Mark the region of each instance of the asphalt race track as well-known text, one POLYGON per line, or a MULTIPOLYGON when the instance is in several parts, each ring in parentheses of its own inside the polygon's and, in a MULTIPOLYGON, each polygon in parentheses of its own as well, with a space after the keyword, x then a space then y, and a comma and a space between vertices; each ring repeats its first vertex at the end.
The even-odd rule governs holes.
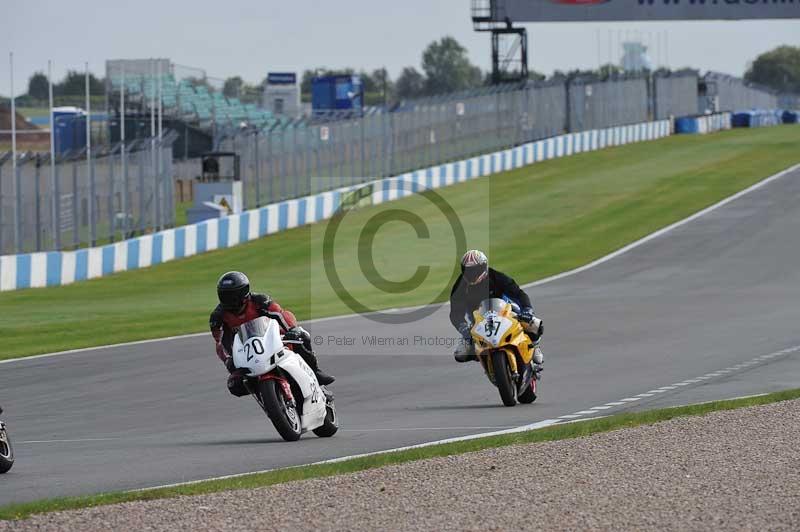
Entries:
POLYGON ((343 429, 333 439, 323 440, 309 434, 296 443, 284 443, 251 398, 233 399, 225 388, 226 373, 214 355, 209 335, 0 363, 0 399, 15 447, 18 462, 9 474, 0 477, 0 505, 48 497, 131 489, 280 467, 522 425, 584 411, 598 405, 618 403, 583 416, 747 395, 800 386, 800 351, 789 351, 742 366, 754 358, 800 345, 800 171, 796 171, 596 267, 531 289, 537 311, 545 320, 546 371, 538 402, 506 409, 475 363, 456 365, 448 347, 414 345, 414 336, 454 338, 443 307, 422 321, 403 326, 380 325, 361 316, 310 322, 308 329, 323 340, 319 350, 325 367, 339 378, 333 387, 343 429), (411 347, 364 345, 362 334, 390 339, 409 338, 411 347), (653 394, 645 392, 687 380, 694 381, 653 394), (329 336, 352 339, 353 346, 336 345, 329 336), (643 393, 636 401, 619 401, 643 393), (705 376, 727 368, 724 374, 705 376))

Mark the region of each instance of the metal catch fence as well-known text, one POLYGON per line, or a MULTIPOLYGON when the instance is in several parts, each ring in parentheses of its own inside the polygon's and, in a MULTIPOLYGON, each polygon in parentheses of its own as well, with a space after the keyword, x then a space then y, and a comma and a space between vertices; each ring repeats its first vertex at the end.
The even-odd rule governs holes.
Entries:
POLYGON ((85 150, 58 156, 51 170, 49 154, 27 152, 18 154, 15 171, 10 153, 0 154, 0 254, 72 249, 111 242, 175 225, 172 143, 175 135, 168 133, 159 141, 157 137, 136 140, 128 143, 94 148, 88 162, 85 150))

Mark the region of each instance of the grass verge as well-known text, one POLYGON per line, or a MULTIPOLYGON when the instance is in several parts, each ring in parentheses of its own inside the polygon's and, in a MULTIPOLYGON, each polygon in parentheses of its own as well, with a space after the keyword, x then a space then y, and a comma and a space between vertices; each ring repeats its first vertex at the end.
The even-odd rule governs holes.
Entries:
POLYGON ((0 520, 23 519, 34 514, 100 506, 124 502, 150 500, 268 486, 281 483, 350 473, 423 459, 460 454, 505 446, 558 440, 589 436, 597 433, 657 423, 679 417, 703 415, 712 412, 761 405, 800 398, 800 388, 758 396, 640 412, 619 414, 608 417, 558 425, 530 431, 489 437, 394 452, 388 452, 336 463, 286 468, 229 479, 205 481, 189 485, 132 492, 118 492, 81 497, 53 499, 0 507, 0 520))
POLYGON ((220 273, 237 268, 249 274, 255 290, 267 292, 303 319, 353 313, 341 298, 342 290, 333 289, 324 269, 333 262, 344 286, 353 297, 374 309, 415 305, 446 300, 461 246, 456 245, 449 222, 436 206, 436 202, 447 204, 463 226, 467 247, 486 249, 494 265, 524 283, 578 267, 687 216, 800 161, 800 127, 791 125, 768 128, 742 129, 705 136, 680 136, 586 153, 541 163, 377 206, 360 209, 345 217, 336 236, 334 262, 322 259, 328 221, 287 231, 242 245, 152 267, 65 286, 0 293, 0 337, 4 338, 0 359, 201 331, 206 330, 209 311, 215 306, 215 283, 220 273), (398 210, 413 214, 428 224, 428 233, 415 232, 410 225, 391 218, 398 210), (373 275, 365 275, 360 255, 371 248, 373 275), (388 282, 375 282, 375 271, 388 282))

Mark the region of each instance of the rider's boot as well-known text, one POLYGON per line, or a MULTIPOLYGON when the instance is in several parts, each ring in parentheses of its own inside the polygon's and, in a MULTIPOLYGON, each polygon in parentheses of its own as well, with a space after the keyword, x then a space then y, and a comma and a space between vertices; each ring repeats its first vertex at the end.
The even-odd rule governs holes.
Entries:
POLYGON ((477 357, 473 353, 467 352, 457 352, 454 354, 454 358, 457 362, 462 363, 472 361, 476 361, 477 357))
POLYGON ((540 378, 540 375, 543 370, 543 353, 539 345, 539 341, 534 342, 534 353, 532 359, 532 364, 534 372, 537 378, 540 378))
POLYGON ((320 385, 326 386, 335 382, 335 377, 328 374, 319 368, 318 360, 313 351, 307 350, 301 347, 297 351, 308 365, 313 370, 320 385))
POLYGON ((318 381, 320 385, 326 386, 331 384, 335 381, 335 377, 326 373, 318 368, 314 370, 318 381))
POLYGON ((457 362, 462 363, 472 361, 476 361, 477 357, 475 354, 474 348, 470 341, 465 343, 454 351, 454 358, 457 362))
POLYGON ((314 372, 320 385, 328 385, 335 382, 335 378, 320 369, 317 358, 313 351, 310 335, 301 327, 296 327, 286 332, 283 339, 284 343, 292 345, 294 351, 299 354, 314 372))

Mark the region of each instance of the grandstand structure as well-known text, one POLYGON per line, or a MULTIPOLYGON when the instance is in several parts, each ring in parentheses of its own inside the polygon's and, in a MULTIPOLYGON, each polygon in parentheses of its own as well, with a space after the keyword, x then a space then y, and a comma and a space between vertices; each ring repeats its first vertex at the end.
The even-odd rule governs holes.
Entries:
POLYGON ((160 107, 163 115, 213 135, 218 131, 245 129, 267 131, 276 127, 291 125, 293 117, 279 116, 252 103, 244 103, 237 98, 228 98, 223 94, 221 85, 207 76, 203 70, 182 67, 173 63, 168 59, 123 59, 106 61, 106 94, 109 111, 119 117, 123 88, 125 93, 125 115, 148 115, 160 107))

